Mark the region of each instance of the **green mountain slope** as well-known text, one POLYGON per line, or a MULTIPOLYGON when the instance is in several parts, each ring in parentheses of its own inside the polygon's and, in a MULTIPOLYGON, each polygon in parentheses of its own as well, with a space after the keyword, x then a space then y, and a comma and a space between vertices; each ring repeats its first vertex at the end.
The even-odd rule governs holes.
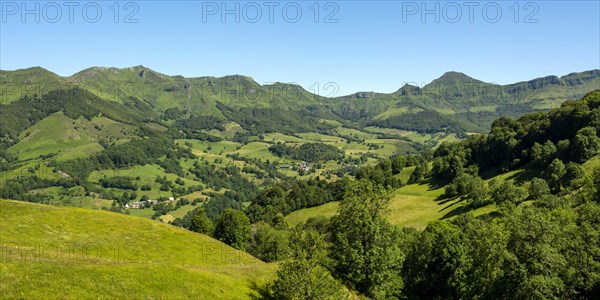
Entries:
POLYGON ((423 87, 406 84, 397 91, 389 94, 370 92, 362 92, 335 98, 319 97, 294 84, 278 83, 260 85, 250 77, 238 75, 219 77, 201 77, 189 78, 165 75, 143 66, 125 68, 91 67, 68 77, 62 77, 38 67, 13 71, 1 71, 0 78, 3 87, 0 91, 0 103, 10 103, 25 96, 42 95, 54 89, 78 87, 104 99, 123 103, 132 97, 142 100, 159 113, 171 108, 178 108, 185 111, 228 118, 217 103, 234 108, 254 108, 288 110, 307 110, 333 113, 339 118, 382 127, 412 130, 423 132, 444 131, 450 127, 459 132, 470 131, 486 132, 493 120, 502 116, 517 117, 526 113, 558 107, 564 100, 577 99, 600 86, 600 69, 570 74, 561 77, 549 76, 507 85, 500 85, 480 81, 458 72, 448 72, 423 87), (405 118, 420 120, 424 118, 439 118, 443 122, 422 126, 413 126, 410 119, 406 125, 405 118))
POLYGON ((1 106, 0 113, 0 137, 8 137, 13 140, 24 130, 35 124, 46 117, 51 115, 57 112, 62 111, 65 115, 74 119, 81 117, 88 119, 102 115, 116 121, 139 126, 155 120, 157 116, 149 105, 134 97, 130 97, 124 100, 122 104, 105 100, 81 88, 75 87, 74 88, 53 90, 45 94, 41 95, 26 96, 18 100, 1 106))
POLYGON ((290 84, 276 83, 269 85, 260 85, 250 77, 238 75, 219 77, 208 77, 187 78, 180 76, 170 76, 159 73, 142 66, 121 69, 93 67, 74 74, 69 79, 101 97, 121 102, 122 96, 133 96, 143 99, 160 110, 175 107, 190 111, 208 113, 219 113, 214 104, 220 102, 233 107, 254 107, 297 108, 319 104, 319 97, 313 95, 297 85, 290 84))
POLYGON ((31 68, 10 71, 0 70, 0 103, 9 103, 18 100, 25 96, 42 95, 47 93, 52 90, 68 88, 73 87, 67 79, 40 67, 33 67, 31 68))
POLYGON ((8 149, 8 152, 24 160, 38 157, 44 155, 56 154, 56 159, 62 160, 83 157, 99 152, 103 149, 100 143, 105 143, 114 142, 118 143, 126 141, 133 135, 137 128, 134 126, 118 122, 105 117, 95 117, 90 120, 83 118, 73 119, 65 116, 63 112, 57 112, 43 119, 23 132, 19 137, 19 142, 8 149))
POLYGON ((580 99, 583 95, 600 87, 600 70, 593 70, 585 72, 574 73, 560 77, 550 76, 507 85, 500 85, 479 81, 459 72, 450 72, 422 87, 407 84, 392 94, 368 93, 359 93, 337 98, 338 102, 336 109, 345 117, 366 122, 367 124, 393 128, 414 130, 420 127, 419 120, 428 119, 441 121, 430 126, 423 125, 425 131, 436 131, 449 127, 470 131, 486 132, 493 121, 502 116, 516 118, 526 113, 558 107, 563 102, 570 99, 580 99))
POLYGON ((270 265, 206 236, 150 220, 102 211, 41 205, 14 201, 0 200, 0 216, 2 259, 0 265, 2 276, 0 287, 2 298, 30 298, 77 299, 86 298, 109 299, 138 299, 142 298, 163 299, 191 298, 212 299, 245 299, 254 295, 252 285, 259 285, 273 277, 275 265, 270 265))

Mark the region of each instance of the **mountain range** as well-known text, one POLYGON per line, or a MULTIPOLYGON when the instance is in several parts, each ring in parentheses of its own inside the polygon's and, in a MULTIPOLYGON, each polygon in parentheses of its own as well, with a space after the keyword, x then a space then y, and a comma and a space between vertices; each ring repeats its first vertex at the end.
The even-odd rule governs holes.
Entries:
POLYGON ((502 116, 515 118, 526 113, 554 108, 569 99, 578 99, 585 94, 600 87, 600 69, 559 76, 548 76, 506 85, 483 82, 459 72, 448 72, 423 87, 406 84, 393 93, 359 92, 349 95, 332 98, 316 95, 295 84, 277 83, 261 85, 250 77, 239 75, 220 77, 195 77, 171 76, 160 73, 143 66, 125 68, 91 67, 66 78, 40 67, 9 71, 0 71, 1 90, 0 103, 8 104, 28 95, 42 95, 56 89, 81 88, 103 99, 123 103, 128 99, 135 98, 147 104, 158 114, 172 108, 201 115, 210 115, 220 118, 228 118, 222 106, 234 109, 252 108, 300 111, 306 110, 343 121, 355 122, 364 126, 374 126, 422 132, 438 132, 450 129, 459 132, 486 132, 492 121, 502 116))

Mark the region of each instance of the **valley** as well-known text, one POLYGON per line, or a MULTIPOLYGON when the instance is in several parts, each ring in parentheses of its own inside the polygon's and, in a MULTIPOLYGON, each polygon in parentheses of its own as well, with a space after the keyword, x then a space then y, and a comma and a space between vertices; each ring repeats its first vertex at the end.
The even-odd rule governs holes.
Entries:
POLYGON ((167 75, 140 66, 122 69, 93 67, 64 78, 40 67, 0 73, 5 88, 0 93, 0 186, 1 264, 3 298, 179 298, 304 298, 295 294, 313 290, 324 298, 416 298, 481 297, 521 297, 534 290, 544 297, 583 298, 598 291, 597 219, 600 166, 599 71, 594 70, 506 85, 486 83, 452 71, 422 87, 406 85, 391 94, 361 92, 331 99, 309 93, 300 86, 277 83, 262 86, 244 75, 188 78, 167 75), (593 262, 580 274, 568 266, 580 263, 583 255, 593 262), (558 265, 538 268, 549 254, 556 258, 558 265), (572 236, 584 241, 577 246, 563 242, 572 236), (531 240, 524 227, 541 238, 531 240), (67 278, 77 280, 65 288, 67 278))

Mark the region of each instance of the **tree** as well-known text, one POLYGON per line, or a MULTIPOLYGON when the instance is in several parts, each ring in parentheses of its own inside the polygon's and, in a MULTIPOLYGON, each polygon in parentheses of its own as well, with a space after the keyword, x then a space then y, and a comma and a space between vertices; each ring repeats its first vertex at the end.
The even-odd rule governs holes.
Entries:
POLYGON ((350 185, 345 196, 340 205, 338 213, 332 220, 332 245, 331 256, 335 262, 335 271, 342 279, 355 289, 371 297, 387 298, 396 296, 403 283, 399 274, 403 258, 400 246, 401 236, 399 230, 390 224, 386 217, 391 197, 386 189, 380 186, 376 186, 371 182, 363 180, 354 182, 350 185))
POLYGON ((544 144, 542 148, 542 158, 543 162, 547 162, 551 160, 556 157, 557 152, 557 148, 551 140, 547 140, 544 144))
POLYGON ((580 188, 584 185, 585 181, 586 174, 582 167, 575 163, 569 162, 566 166, 565 174, 562 179, 562 185, 567 188, 572 189, 576 189, 580 188))
POLYGON ((460 196, 466 199, 470 199, 471 204, 478 206, 485 204, 487 196, 487 190, 484 181, 480 177, 466 173, 461 173, 449 184, 445 188, 445 194, 451 197, 454 196, 460 196))
POLYGON ((209 235, 209 236, 213 234, 214 228, 213 222, 206 216, 204 209, 199 209, 197 213, 193 218, 192 216, 191 223, 189 229, 189 230, 200 233, 204 234, 209 235))
POLYGON ((463 234, 458 227, 446 221, 432 221, 427 227, 425 231, 409 243, 407 256, 404 265, 403 274, 406 279, 405 292, 409 299, 460 299, 461 293, 467 283, 466 277, 468 269, 468 258, 463 241, 463 234))
POLYGON ((465 162, 466 164, 466 154, 463 149, 459 147, 455 147, 454 153, 441 157, 435 158, 433 165, 433 169, 432 171, 436 178, 448 180, 455 178, 458 174, 463 173, 465 162))
POLYGON ((543 157, 543 147, 540 143, 535 142, 529 151, 530 159, 534 164, 539 165, 543 162, 544 158, 543 157))
POLYGON ((550 189, 547 183, 544 179, 538 178, 533 178, 530 183, 529 186, 528 191, 529 195, 529 199, 533 199, 533 200, 541 198, 543 196, 550 194, 550 189))
POLYGON ((474 176, 472 181, 470 185, 470 190, 467 196, 470 201, 471 205, 478 207, 488 204, 487 194, 488 195, 486 184, 479 176, 474 176))
POLYGON ((593 172, 592 175, 591 182, 587 185, 590 186, 589 191, 590 198, 594 201, 600 203, 600 167, 596 167, 593 172))
POLYGON ((584 127, 578 131, 572 141, 571 146, 571 158, 575 161, 582 163, 586 161, 592 157, 600 152, 600 139, 597 135, 596 129, 592 127, 584 127))
POLYGON ((253 225, 250 244, 248 250, 249 253, 263 261, 270 262, 281 260, 286 258, 289 250, 288 243, 288 236, 286 230, 279 230, 264 221, 261 221, 253 225))
POLYGON ((562 177, 566 174, 566 170, 564 164, 560 159, 556 158, 549 164, 545 171, 545 176, 550 188, 555 192, 560 192, 562 185, 562 177))
POLYGON ((423 180, 427 174, 428 170, 427 163, 423 162, 416 166, 409 179, 408 183, 415 183, 419 182, 423 180))
POLYGON ((395 157, 394 158, 392 162, 392 174, 397 175, 395 174, 400 174, 406 163, 406 160, 404 156, 399 155, 395 157))
POLYGON ((527 195, 525 191, 521 188, 516 186, 510 181, 505 181, 501 183, 495 182, 492 183, 491 193, 491 197, 494 202, 498 204, 505 202, 518 203, 525 199, 527 195))
POLYGON ((269 288, 270 296, 276 299, 341 299, 347 297, 342 285, 332 277, 328 270, 323 265, 327 262, 326 242, 320 234, 311 229, 297 229, 292 231, 290 241, 290 259, 282 263, 277 273, 277 278, 269 288))
POLYGON ((214 237, 237 249, 245 250, 250 237, 250 222, 247 216, 241 210, 227 209, 222 212, 217 221, 214 237))
POLYGON ((536 142, 534 144, 530 149, 530 158, 533 163, 537 165, 544 165, 555 157, 557 153, 557 148, 552 141, 548 140, 542 145, 536 142))
POLYGON ((557 157, 563 161, 568 160, 569 156, 570 142, 568 139, 564 139, 566 140, 562 140, 558 141, 556 145, 557 149, 557 157))

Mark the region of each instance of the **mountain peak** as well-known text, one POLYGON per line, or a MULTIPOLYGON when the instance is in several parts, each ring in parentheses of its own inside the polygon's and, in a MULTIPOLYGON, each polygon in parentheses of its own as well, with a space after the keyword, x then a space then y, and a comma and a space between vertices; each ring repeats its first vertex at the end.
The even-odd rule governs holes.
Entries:
POLYGON ((475 79, 463 73, 454 71, 450 71, 445 73, 440 77, 432 81, 431 83, 441 84, 458 83, 469 83, 482 82, 480 81, 475 79))
POLYGON ((99 76, 108 78, 117 75, 124 80, 134 80, 138 78, 145 78, 149 76, 155 79, 164 80, 169 76, 162 74, 142 65, 127 67, 122 68, 112 67, 103 67, 95 66, 85 69, 70 76, 71 79, 78 79, 95 77, 99 76))

